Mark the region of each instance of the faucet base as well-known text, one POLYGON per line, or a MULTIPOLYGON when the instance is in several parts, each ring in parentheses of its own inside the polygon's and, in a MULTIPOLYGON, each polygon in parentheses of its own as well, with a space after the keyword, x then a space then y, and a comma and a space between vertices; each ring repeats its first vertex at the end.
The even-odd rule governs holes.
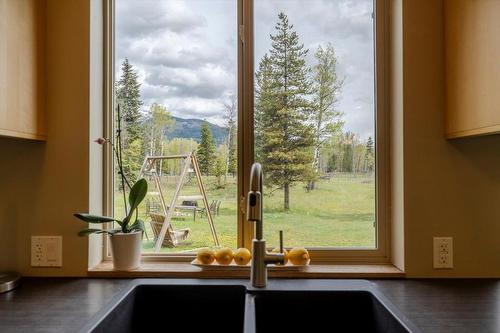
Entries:
POLYGON ((285 259, 285 255, 282 253, 268 253, 266 250, 266 244, 265 240, 260 240, 254 239, 252 245, 253 254, 253 258, 251 268, 251 281, 253 287, 261 288, 266 286, 267 282, 267 264, 284 264, 285 259))
POLYGON ((252 258, 251 273, 251 282, 253 287, 262 288, 266 286, 267 282, 267 270, 264 261, 266 254, 266 244, 265 240, 260 240, 254 239, 252 243, 252 254, 253 260, 252 258))

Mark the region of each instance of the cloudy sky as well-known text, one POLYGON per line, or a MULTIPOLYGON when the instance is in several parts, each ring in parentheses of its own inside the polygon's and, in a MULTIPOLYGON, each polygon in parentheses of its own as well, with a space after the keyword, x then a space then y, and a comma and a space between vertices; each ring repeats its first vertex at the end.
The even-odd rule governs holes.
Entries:
MULTIPOLYGON (((126 56, 139 73, 145 111, 154 102, 164 104, 173 115, 184 118, 198 118, 222 124, 223 106, 236 91, 236 71, 237 67, 236 50, 236 0, 116 0, 116 74, 120 76, 120 64, 126 56)), ((310 49, 307 63, 314 66, 314 52, 318 46, 332 43, 338 56, 338 73, 346 79, 337 107, 343 113, 347 129, 355 132, 365 139, 374 133, 374 92, 373 79, 374 75, 373 56, 372 0, 255 0, 255 49, 256 63, 270 48, 269 34, 273 33, 279 11, 286 13, 306 48, 310 49)))

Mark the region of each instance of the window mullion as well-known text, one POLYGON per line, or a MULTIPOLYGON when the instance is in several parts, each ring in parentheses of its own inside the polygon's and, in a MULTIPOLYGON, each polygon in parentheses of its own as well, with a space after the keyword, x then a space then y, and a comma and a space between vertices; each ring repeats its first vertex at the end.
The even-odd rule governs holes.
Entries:
POLYGON ((238 55, 238 105, 239 109, 238 134, 239 149, 238 150, 238 177, 239 181, 238 188, 238 202, 239 206, 238 213, 238 245, 250 248, 253 235, 253 225, 246 220, 245 215, 246 202, 245 199, 249 184, 249 172, 253 159, 253 146, 254 142, 253 131, 253 125, 254 81, 253 77, 254 69, 253 9, 253 0, 239 0, 239 19, 238 26, 239 32, 243 35, 239 42, 238 55))

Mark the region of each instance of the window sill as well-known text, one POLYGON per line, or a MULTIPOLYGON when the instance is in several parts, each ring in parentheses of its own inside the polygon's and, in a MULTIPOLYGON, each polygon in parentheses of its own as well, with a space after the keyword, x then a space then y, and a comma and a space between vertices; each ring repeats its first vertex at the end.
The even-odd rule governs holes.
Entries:
MULTIPOLYGON (((204 271, 200 268, 185 262, 143 262, 139 269, 132 271, 122 272, 113 270, 113 266, 111 261, 104 261, 88 271, 88 276, 93 277, 100 277, 104 278, 109 277, 137 278, 148 277, 185 278, 249 278, 249 271, 239 271, 239 272, 223 270, 211 271, 204 271)), ((334 265, 311 265, 307 267, 302 271, 269 272, 269 277, 273 278, 312 278, 317 279, 326 278, 401 278, 405 277, 405 273, 394 266, 390 264, 338 264, 334 265)))

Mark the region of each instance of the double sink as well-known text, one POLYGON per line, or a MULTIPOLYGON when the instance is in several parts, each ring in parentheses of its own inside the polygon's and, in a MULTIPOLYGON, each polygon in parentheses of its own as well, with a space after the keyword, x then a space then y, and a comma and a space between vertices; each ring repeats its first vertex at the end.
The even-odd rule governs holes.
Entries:
POLYGON ((419 332, 370 282, 361 280, 270 280, 267 289, 257 289, 250 287, 247 281, 229 280, 138 279, 131 281, 130 285, 122 292, 86 326, 82 328, 82 332, 126 333, 131 332, 228 332, 232 333, 269 332, 380 332, 388 333, 405 332, 419 332))

